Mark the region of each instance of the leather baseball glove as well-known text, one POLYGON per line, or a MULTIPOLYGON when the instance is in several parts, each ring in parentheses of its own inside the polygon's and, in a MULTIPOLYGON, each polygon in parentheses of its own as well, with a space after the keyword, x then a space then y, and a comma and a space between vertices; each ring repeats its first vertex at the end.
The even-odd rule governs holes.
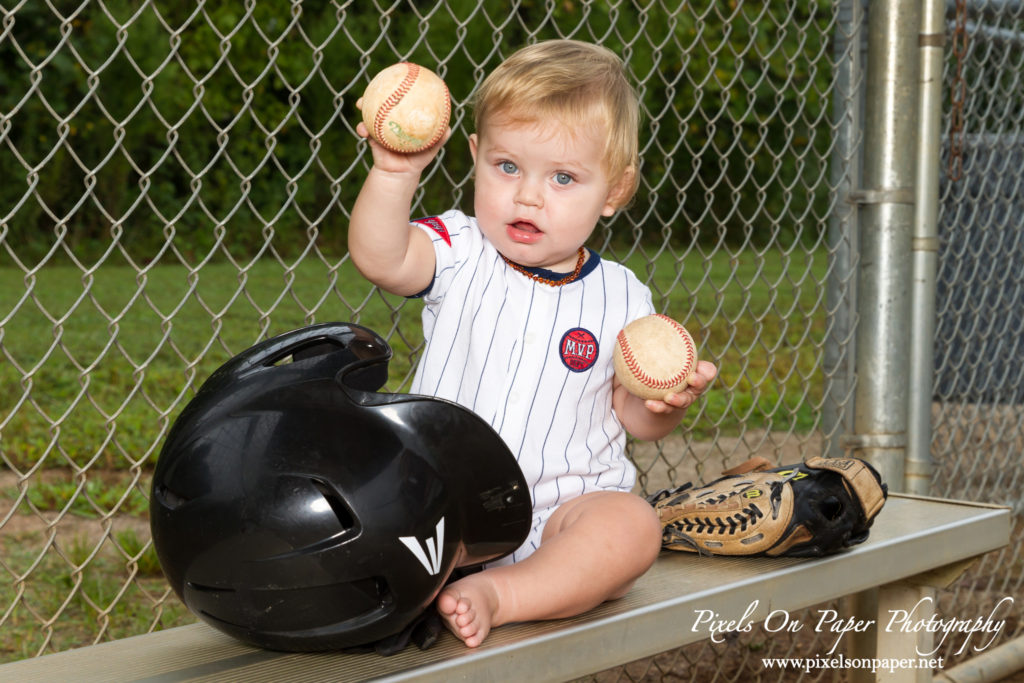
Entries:
POLYGON ((757 457, 724 473, 722 477, 704 486, 696 486, 691 482, 670 490, 663 490, 647 498, 658 512, 663 528, 663 548, 706 554, 816 557, 831 554, 864 541, 875 518, 887 499, 887 487, 874 467, 861 459, 815 457, 799 464, 772 468, 768 459, 757 457))

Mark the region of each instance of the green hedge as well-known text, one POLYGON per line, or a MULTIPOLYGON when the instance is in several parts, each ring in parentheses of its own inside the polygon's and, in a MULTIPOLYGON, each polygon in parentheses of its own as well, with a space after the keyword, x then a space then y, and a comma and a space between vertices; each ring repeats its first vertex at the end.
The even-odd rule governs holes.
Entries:
POLYGON ((630 214, 649 239, 688 244, 695 240, 768 243, 772 240, 817 240, 829 206, 824 179, 829 145, 832 4, 824 0, 611 2, 524 2, 334 3, 323 0, 258 0, 249 16, 242 2, 188 3, 112 0, 103 3, 54 0, 61 19, 43 2, 22 3, 13 13, 9 32, 0 38, 0 170, 0 237, 24 261, 35 262, 59 243, 87 262, 117 247, 137 263, 162 258, 167 240, 189 262, 200 261, 219 245, 236 257, 252 257, 268 246, 288 258, 314 245, 330 256, 344 254, 347 217, 369 157, 352 130, 358 115, 353 104, 374 72, 402 57, 436 68, 447 80, 456 102, 454 139, 423 189, 419 209, 428 214, 468 202, 471 170, 466 140, 472 119, 464 106, 475 83, 505 55, 527 42, 561 35, 604 43, 626 58, 645 106, 643 185, 630 214))

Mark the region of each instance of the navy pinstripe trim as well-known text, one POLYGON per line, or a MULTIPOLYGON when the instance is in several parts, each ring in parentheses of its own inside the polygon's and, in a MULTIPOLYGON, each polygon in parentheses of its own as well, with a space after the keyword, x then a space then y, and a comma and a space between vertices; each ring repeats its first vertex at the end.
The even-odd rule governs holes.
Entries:
MULTIPOLYGON (((482 380, 488 366, 495 339, 495 335, 492 332, 488 345, 487 351, 480 369, 480 373, 476 382, 477 388, 472 401, 472 405, 477 405, 479 394, 484 384, 482 380)), ((497 313, 497 317, 500 318, 509 299, 509 291, 506 283, 500 306, 497 313)), ((485 292, 491 285, 498 272, 497 268, 491 268, 491 277, 485 287, 485 292)), ((485 298, 481 295, 480 304, 477 309, 477 313, 482 306, 485 298)), ((496 262, 500 257, 496 252, 492 260, 496 262)))
MULTIPOLYGON (((624 269, 621 274, 623 278, 622 286, 626 297, 624 309, 628 318, 630 308, 630 298, 629 300, 630 290, 628 284, 628 275, 624 269)), ((609 453, 610 461, 617 455, 616 450, 616 445, 607 431, 605 421, 602 420, 601 425, 602 433, 604 437, 608 442, 613 452, 609 453)), ((623 480, 626 475, 626 469, 624 468, 616 485, 622 487, 623 480)), ((602 476, 607 473, 607 469, 599 474, 595 480, 595 485, 600 486, 602 476)), ((607 283, 605 283, 605 299, 607 299, 607 283)))
MULTIPOLYGON (((441 274, 453 268, 457 268, 455 277, 460 277, 461 271, 469 265, 473 263, 473 275, 470 277, 475 277, 475 273, 480 269, 482 260, 479 256, 480 247, 477 250, 468 254, 466 258, 442 269, 435 278, 435 283, 441 276, 441 274)), ((434 396, 439 393, 440 384, 445 376, 448 364, 451 358, 451 354, 446 354, 443 360, 443 364, 441 370, 438 374, 436 383, 429 393, 434 396)), ((457 327, 450 333, 450 337, 454 339, 458 337, 464 321, 465 309, 463 309, 462 313, 459 317, 457 327)), ((454 234, 460 236, 468 226, 463 226, 454 234)), ((460 389, 462 379, 460 376, 460 389)), ((438 348, 435 344, 434 348, 438 348)))
MULTIPOLYGON (((551 319, 551 326, 549 330, 546 351, 543 355, 543 361, 540 372, 540 376, 544 375, 551 357, 550 348, 552 341, 559 336, 557 331, 558 315, 561 308, 563 290, 559 287, 555 307, 551 319)), ((549 443, 548 439, 554 419, 552 419, 541 445, 540 469, 537 480, 532 487, 533 500, 536 500, 536 490, 538 485, 544 481, 548 459, 544 455, 549 443)), ((556 399, 552 403, 555 407, 560 404, 568 378, 568 373, 563 373, 563 380, 556 399)), ((527 416, 528 424, 537 402, 537 393, 535 391, 527 416)), ((561 501, 561 492, 558 483, 558 475, 553 478, 557 492, 556 501, 561 501)), ((557 409, 553 409, 551 413, 553 418, 557 415, 557 409)), ((525 429, 523 437, 525 441, 525 429)), ((568 449, 562 449, 564 453, 568 449)))
MULTIPOLYGON (((600 274, 600 293, 602 300, 602 317, 599 329, 604 330, 608 311, 608 290, 603 267, 600 274)), ((594 454, 590 444, 589 440, 585 435, 582 441, 588 455, 587 459, 589 467, 588 475, 592 475, 594 468, 594 454)), ((595 395, 594 400, 588 413, 590 418, 589 423, 586 428, 586 434, 589 434, 593 427, 597 396, 595 395)), ((584 476, 580 475, 581 487, 585 487, 586 482, 584 476)), ((573 429, 570 435, 570 442, 575 435, 576 431, 575 423, 573 429)), ((610 446, 613 446, 612 441, 605 431, 605 437, 610 446)), ((602 431, 605 420, 601 419, 602 431)), ((599 481, 600 475, 595 480, 595 484, 599 481)), ((582 305, 581 307, 581 319, 582 317, 582 305)), ((588 385, 591 379, 588 378, 588 385)), ((611 396, 609 400, 611 403, 611 396)))
MULTIPOLYGON (((568 437, 563 448, 563 459, 567 475, 573 467, 569 457, 569 445, 573 443, 577 428, 579 424, 578 411, 573 410, 572 414, 576 416, 571 428, 568 433, 568 437)), ((586 300, 586 283, 583 284, 584 290, 579 297, 579 306, 576 318, 576 327, 581 327, 583 323, 583 312, 586 300)), ((555 485, 558 502, 562 500, 562 490, 560 478, 555 477, 555 485)), ((594 376, 594 373, 588 373, 580 393, 585 394, 586 390, 594 376)), ((545 444, 550 435, 556 419, 554 413, 545 438, 545 444)), ((589 454, 587 460, 592 460, 592 453, 584 436, 583 444, 589 454)), ((581 491, 585 489, 585 479, 580 475, 581 491)), ((563 383, 563 390, 570 375, 566 374, 563 383)), ((592 419, 593 411, 589 411, 592 419)), ((602 324, 598 329, 604 329, 602 324)), ((565 369, 572 371, 569 367, 565 369)))
MULTIPOLYGON (((509 396, 507 394, 502 409, 501 422, 494 427, 501 434, 508 411, 509 396)), ((519 354, 517 363, 513 371, 510 365, 508 370, 512 371, 512 378, 509 383, 510 388, 515 386, 522 359, 522 354, 519 354)), ((531 287, 530 299, 525 319, 529 320, 533 306, 536 289, 531 287)), ((522 441, 515 451, 515 456, 518 462, 521 455, 522 441)), ((515 344, 519 344, 517 339, 510 352, 510 359, 516 355, 516 348, 515 344)), ((523 430, 523 437, 525 440, 525 430, 523 430)))

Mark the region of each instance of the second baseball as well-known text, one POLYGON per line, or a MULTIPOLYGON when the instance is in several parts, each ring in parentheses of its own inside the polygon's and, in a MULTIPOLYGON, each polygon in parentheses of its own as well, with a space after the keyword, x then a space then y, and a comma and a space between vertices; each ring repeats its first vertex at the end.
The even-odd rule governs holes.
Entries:
POLYGON ((618 334, 613 354, 614 374, 629 392, 641 398, 660 400, 670 393, 678 393, 687 387, 697 365, 696 345, 691 335, 680 323, 665 315, 656 314, 640 318, 630 323, 618 334))
POLYGON ((429 148, 441 140, 448 126, 451 107, 449 91, 443 80, 433 72, 417 64, 402 62, 385 68, 372 79, 364 92, 361 103, 362 119, 372 137, 389 150, 402 153, 414 153, 429 148))

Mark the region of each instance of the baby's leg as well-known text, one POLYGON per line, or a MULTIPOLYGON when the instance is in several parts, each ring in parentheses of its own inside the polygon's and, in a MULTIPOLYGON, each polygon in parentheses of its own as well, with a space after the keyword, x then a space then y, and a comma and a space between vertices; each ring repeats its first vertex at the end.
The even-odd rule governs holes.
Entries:
POLYGON ((493 627, 506 623, 568 617, 582 613, 610 599, 621 597, 653 563, 660 549, 661 528, 654 510, 646 501, 629 493, 604 491, 586 494, 561 505, 547 522, 540 546, 531 556, 514 565, 491 568, 456 581, 444 589, 438 597, 437 606, 448 627, 470 647, 478 646, 493 627))

